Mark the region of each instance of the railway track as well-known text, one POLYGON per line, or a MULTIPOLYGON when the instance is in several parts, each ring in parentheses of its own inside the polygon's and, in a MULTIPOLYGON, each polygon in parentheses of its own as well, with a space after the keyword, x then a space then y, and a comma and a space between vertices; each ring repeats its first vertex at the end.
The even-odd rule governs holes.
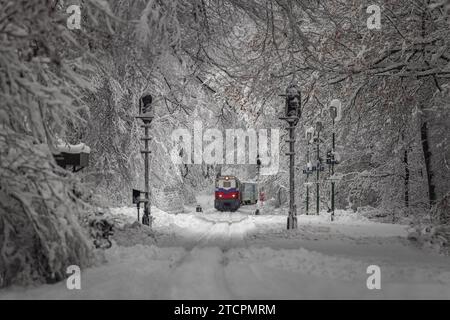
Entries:
POLYGON ((194 215, 192 219, 198 219, 210 225, 205 227, 204 232, 201 232, 194 242, 186 247, 186 253, 172 265, 171 270, 172 277, 170 281, 169 289, 167 293, 170 299, 184 298, 187 296, 194 298, 204 297, 213 294, 221 299, 229 299, 233 296, 228 287, 225 268, 229 260, 226 257, 226 253, 229 249, 239 245, 246 246, 245 234, 251 224, 248 216, 229 213, 222 217, 198 215, 194 215), (203 283, 196 288, 195 284, 203 283), (185 274, 189 274, 188 278, 185 274))

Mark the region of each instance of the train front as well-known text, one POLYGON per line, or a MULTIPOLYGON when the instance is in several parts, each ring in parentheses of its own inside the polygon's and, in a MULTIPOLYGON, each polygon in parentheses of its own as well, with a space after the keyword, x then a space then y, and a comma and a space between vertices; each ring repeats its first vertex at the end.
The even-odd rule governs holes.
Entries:
POLYGON ((234 211, 238 210, 241 204, 241 188, 239 180, 233 176, 221 176, 216 178, 215 193, 215 199, 214 204, 216 209, 220 211, 234 211))

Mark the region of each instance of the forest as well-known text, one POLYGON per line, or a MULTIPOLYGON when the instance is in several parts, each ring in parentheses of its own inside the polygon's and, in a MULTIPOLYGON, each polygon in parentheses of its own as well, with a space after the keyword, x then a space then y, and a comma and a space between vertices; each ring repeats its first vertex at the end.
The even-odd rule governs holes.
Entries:
MULTIPOLYGON (((95 261, 86 221, 91 213, 112 207, 131 206, 131 190, 142 186, 144 180, 141 150, 141 123, 136 118, 140 96, 148 92, 153 96, 155 111, 151 132, 150 182, 153 202, 159 205, 158 190, 176 190, 180 204, 194 204, 196 194, 213 186, 215 176, 226 171, 250 180, 255 174, 256 154, 249 154, 244 165, 229 165, 222 163, 195 163, 193 154, 190 163, 172 161, 172 132, 178 129, 193 130, 195 121, 203 124, 203 130, 251 129, 258 130, 280 129, 278 173, 260 177, 268 200, 272 199, 277 207, 287 207, 289 181, 285 124, 278 119, 284 109, 284 93, 289 84, 296 83, 301 90, 301 118, 296 130, 295 195, 299 214, 315 214, 315 200, 311 202, 309 212, 305 211, 306 176, 302 172, 316 148, 307 141, 304 132, 321 121, 323 125, 321 151, 325 155, 335 130, 340 163, 336 167, 336 208, 352 210, 369 218, 392 223, 407 223, 415 227, 415 241, 431 241, 442 254, 449 254, 450 243, 450 0, 171 0, 0 0, 0 288, 14 284, 53 283, 65 278, 68 263, 88 267, 95 261), (57 165, 54 155, 61 141, 74 145, 84 142, 91 150, 89 167, 75 174, 57 165), (333 98, 342 101, 341 120, 334 124, 327 113, 333 98), (368 28, 378 11, 367 10, 371 6, 380 9, 379 27, 368 28)), ((330 210, 329 171, 324 171, 320 177, 322 185, 320 211, 330 210)))

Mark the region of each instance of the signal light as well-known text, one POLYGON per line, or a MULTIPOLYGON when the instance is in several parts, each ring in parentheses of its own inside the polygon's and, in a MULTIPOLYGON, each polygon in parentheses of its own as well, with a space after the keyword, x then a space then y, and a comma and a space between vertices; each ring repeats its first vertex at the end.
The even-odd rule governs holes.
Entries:
POLYGON ((288 117, 296 117, 300 118, 301 116, 301 95, 300 91, 296 85, 292 84, 286 89, 286 96, 285 94, 286 99, 285 116, 288 117))

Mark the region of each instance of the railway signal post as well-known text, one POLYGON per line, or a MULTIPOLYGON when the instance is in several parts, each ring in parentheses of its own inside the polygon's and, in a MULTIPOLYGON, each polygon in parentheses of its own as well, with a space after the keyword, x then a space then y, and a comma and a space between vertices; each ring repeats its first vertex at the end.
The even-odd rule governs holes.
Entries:
POLYGON ((139 202, 144 202, 144 213, 142 219, 142 224, 149 226, 151 226, 152 219, 151 214, 150 196, 149 177, 149 156, 151 152, 149 149, 149 144, 151 140, 149 134, 149 130, 151 126, 151 123, 154 117, 154 111, 152 105, 152 96, 149 94, 144 94, 139 101, 139 114, 136 118, 142 119, 143 123, 142 128, 144 128, 144 137, 140 139, 144 142, 144 149, 141 150, 141 152, 144 156, 145 184, 144 199, 139 202))
POLYGON ((322 165, 322 160, 320 156, 320 133, 323 129, 323 125, 321 121, 317 121, 315 131, 316 129, 316 153, 317 155, 316 172, 316 214, 319 215, 320 213, 320 171, 324 171, 324 167, 322 165))
POLYGON ((259 181, 261 165, 262 163, 259 154, 257 154, 256 164, 257 174, 256 179, 257 197, 257 208, 255 211, 255 215, 259 215, 262 209, 261 206, 260 194, 259 185, 259 181))
POLYGON ((262 165, 261 160, 259 154, 257 154, 256 164, 257 172, 257 180, 259 180, 260 173, 261 163, 262 165))
POLYGON ((306 205, 305 212, 307 216, 309 213, 309 194, 310 190, 309 188, 310 184, 308 180, 309 180, 309 175, 310 175, 314 172, 316 167, 312 165, 310 157, 310 146, 313 139, 314 131, 314 129, 315 128, 311 127, 305 130, 305 137, 307 141, 307 152, 306 161, 307 163, 302 173, 306 175, 306 184, 305 182, 306 190, 306 205))
POLYGON ((295 153, 295 129, 301 116, 301 96, 300 91, 295 84, 290 84, 286 90, 286 94, 280 96, 285 96, 285 112, 284 116, 278 119, 285 120, 288 124, 289 138, 285 141, 289 143, 289 151, 285 154, 289 156, 289 180, 290 192, 289 211, 287 221, 287 229, 297 229, 297 208, 295 202, 295 190, 294 175, 295 153))
POLYGON ((329 113, 332 120, 332 149, 327 158, 327 162, 331 167, 331 221, 334 221, 335 211, 335 186, 334 169, 334 165, 339 164, 336 158, 335 141, 335 123, 341 119, 341 102, 337 99, 333 99, 330 104, 329 113))

